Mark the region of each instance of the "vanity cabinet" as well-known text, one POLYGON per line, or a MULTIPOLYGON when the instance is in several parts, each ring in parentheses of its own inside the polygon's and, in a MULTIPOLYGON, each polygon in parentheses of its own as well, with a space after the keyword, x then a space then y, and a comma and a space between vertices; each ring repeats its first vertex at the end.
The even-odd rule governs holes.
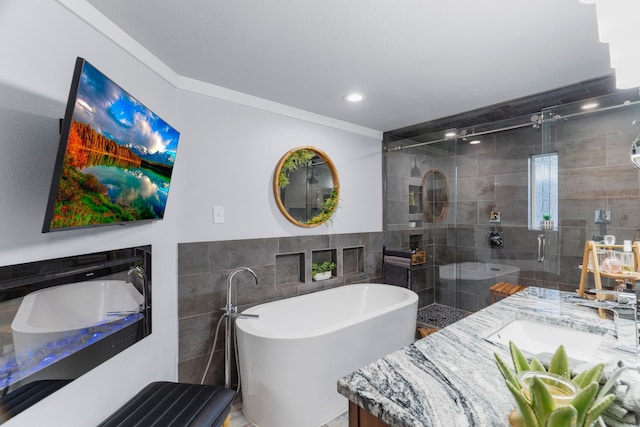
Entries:
POLYGON ((376 417, 366 410, 360 407, 354 403, 350 401, 349 404, 349 427, 389 427, 391 426, 380 419, 376 417))

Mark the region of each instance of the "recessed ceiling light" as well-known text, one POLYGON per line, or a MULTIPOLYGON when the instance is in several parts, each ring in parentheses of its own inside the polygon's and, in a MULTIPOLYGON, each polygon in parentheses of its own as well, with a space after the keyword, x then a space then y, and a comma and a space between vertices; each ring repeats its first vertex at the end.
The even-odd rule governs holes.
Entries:
POLYGON ((581 107, 582 110, 588 110, 596 108, 599 104, 595 102, 591 102, 583 105, 581 107))
POLYGON ((448 131, 445 133, 445 137, 450 138, 456 136, 456 132, 454 131, 448 131))
POLYGON ((474 145, 480 144, 481 142, 482 141, 475 139, 477 140, 473 140, 469 142, 469 144, 474 145))
POLYGON ((364 98, 364 96, 362 94, 358 93, 351 93, 344 96, 343 99, 349 102, 359 102, 363 100, 364 98))

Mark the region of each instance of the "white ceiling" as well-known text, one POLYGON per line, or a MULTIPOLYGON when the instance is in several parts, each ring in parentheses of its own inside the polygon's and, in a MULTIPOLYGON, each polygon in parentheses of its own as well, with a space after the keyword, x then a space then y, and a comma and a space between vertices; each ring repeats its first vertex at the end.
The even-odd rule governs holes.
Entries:
POLYGON ((570 0, 259 0, 87 0, 101 13, 131 36, 176 73, 180 75, 380 131, 387 131, 564 86, 611 73, 607 45, 598 42, 595 7, 570 0), (349 104, 341 98, 350 91, 361 91, 367 98, 359 104, 349 104))

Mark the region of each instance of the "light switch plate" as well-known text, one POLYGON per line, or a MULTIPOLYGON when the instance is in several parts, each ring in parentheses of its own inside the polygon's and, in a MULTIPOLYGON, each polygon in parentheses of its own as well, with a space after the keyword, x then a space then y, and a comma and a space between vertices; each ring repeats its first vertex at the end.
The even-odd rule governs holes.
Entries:
POLYGON ((224 223, 224 207, 214 207, 213 210, 213 223, 215 224, 219 224, 224 223))

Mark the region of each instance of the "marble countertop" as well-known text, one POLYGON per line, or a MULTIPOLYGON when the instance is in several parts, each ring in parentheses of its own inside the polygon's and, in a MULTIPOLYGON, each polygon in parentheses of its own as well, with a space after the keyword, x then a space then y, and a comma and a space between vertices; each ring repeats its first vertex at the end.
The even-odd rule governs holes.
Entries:
POLYGON ((494 353, 499 354, 509 365, 511 361, 508 348, 484 339, 515 319, 528 319, 551 324, 569 326, 574 329, 604 334, 604 339, 589 363, 621 360, 629 364, 637 364, 637 360, 632 354, 616 350, 613 320, 599 318, 597 310, 565 302, 566 297, 576 294, 532 287, 498 302, 404 348, 338 379, 338 391, 353 402, 394 427, 483 426, 506 425, 509 412, 515 408, 515 403, 496 367, 494 353))

